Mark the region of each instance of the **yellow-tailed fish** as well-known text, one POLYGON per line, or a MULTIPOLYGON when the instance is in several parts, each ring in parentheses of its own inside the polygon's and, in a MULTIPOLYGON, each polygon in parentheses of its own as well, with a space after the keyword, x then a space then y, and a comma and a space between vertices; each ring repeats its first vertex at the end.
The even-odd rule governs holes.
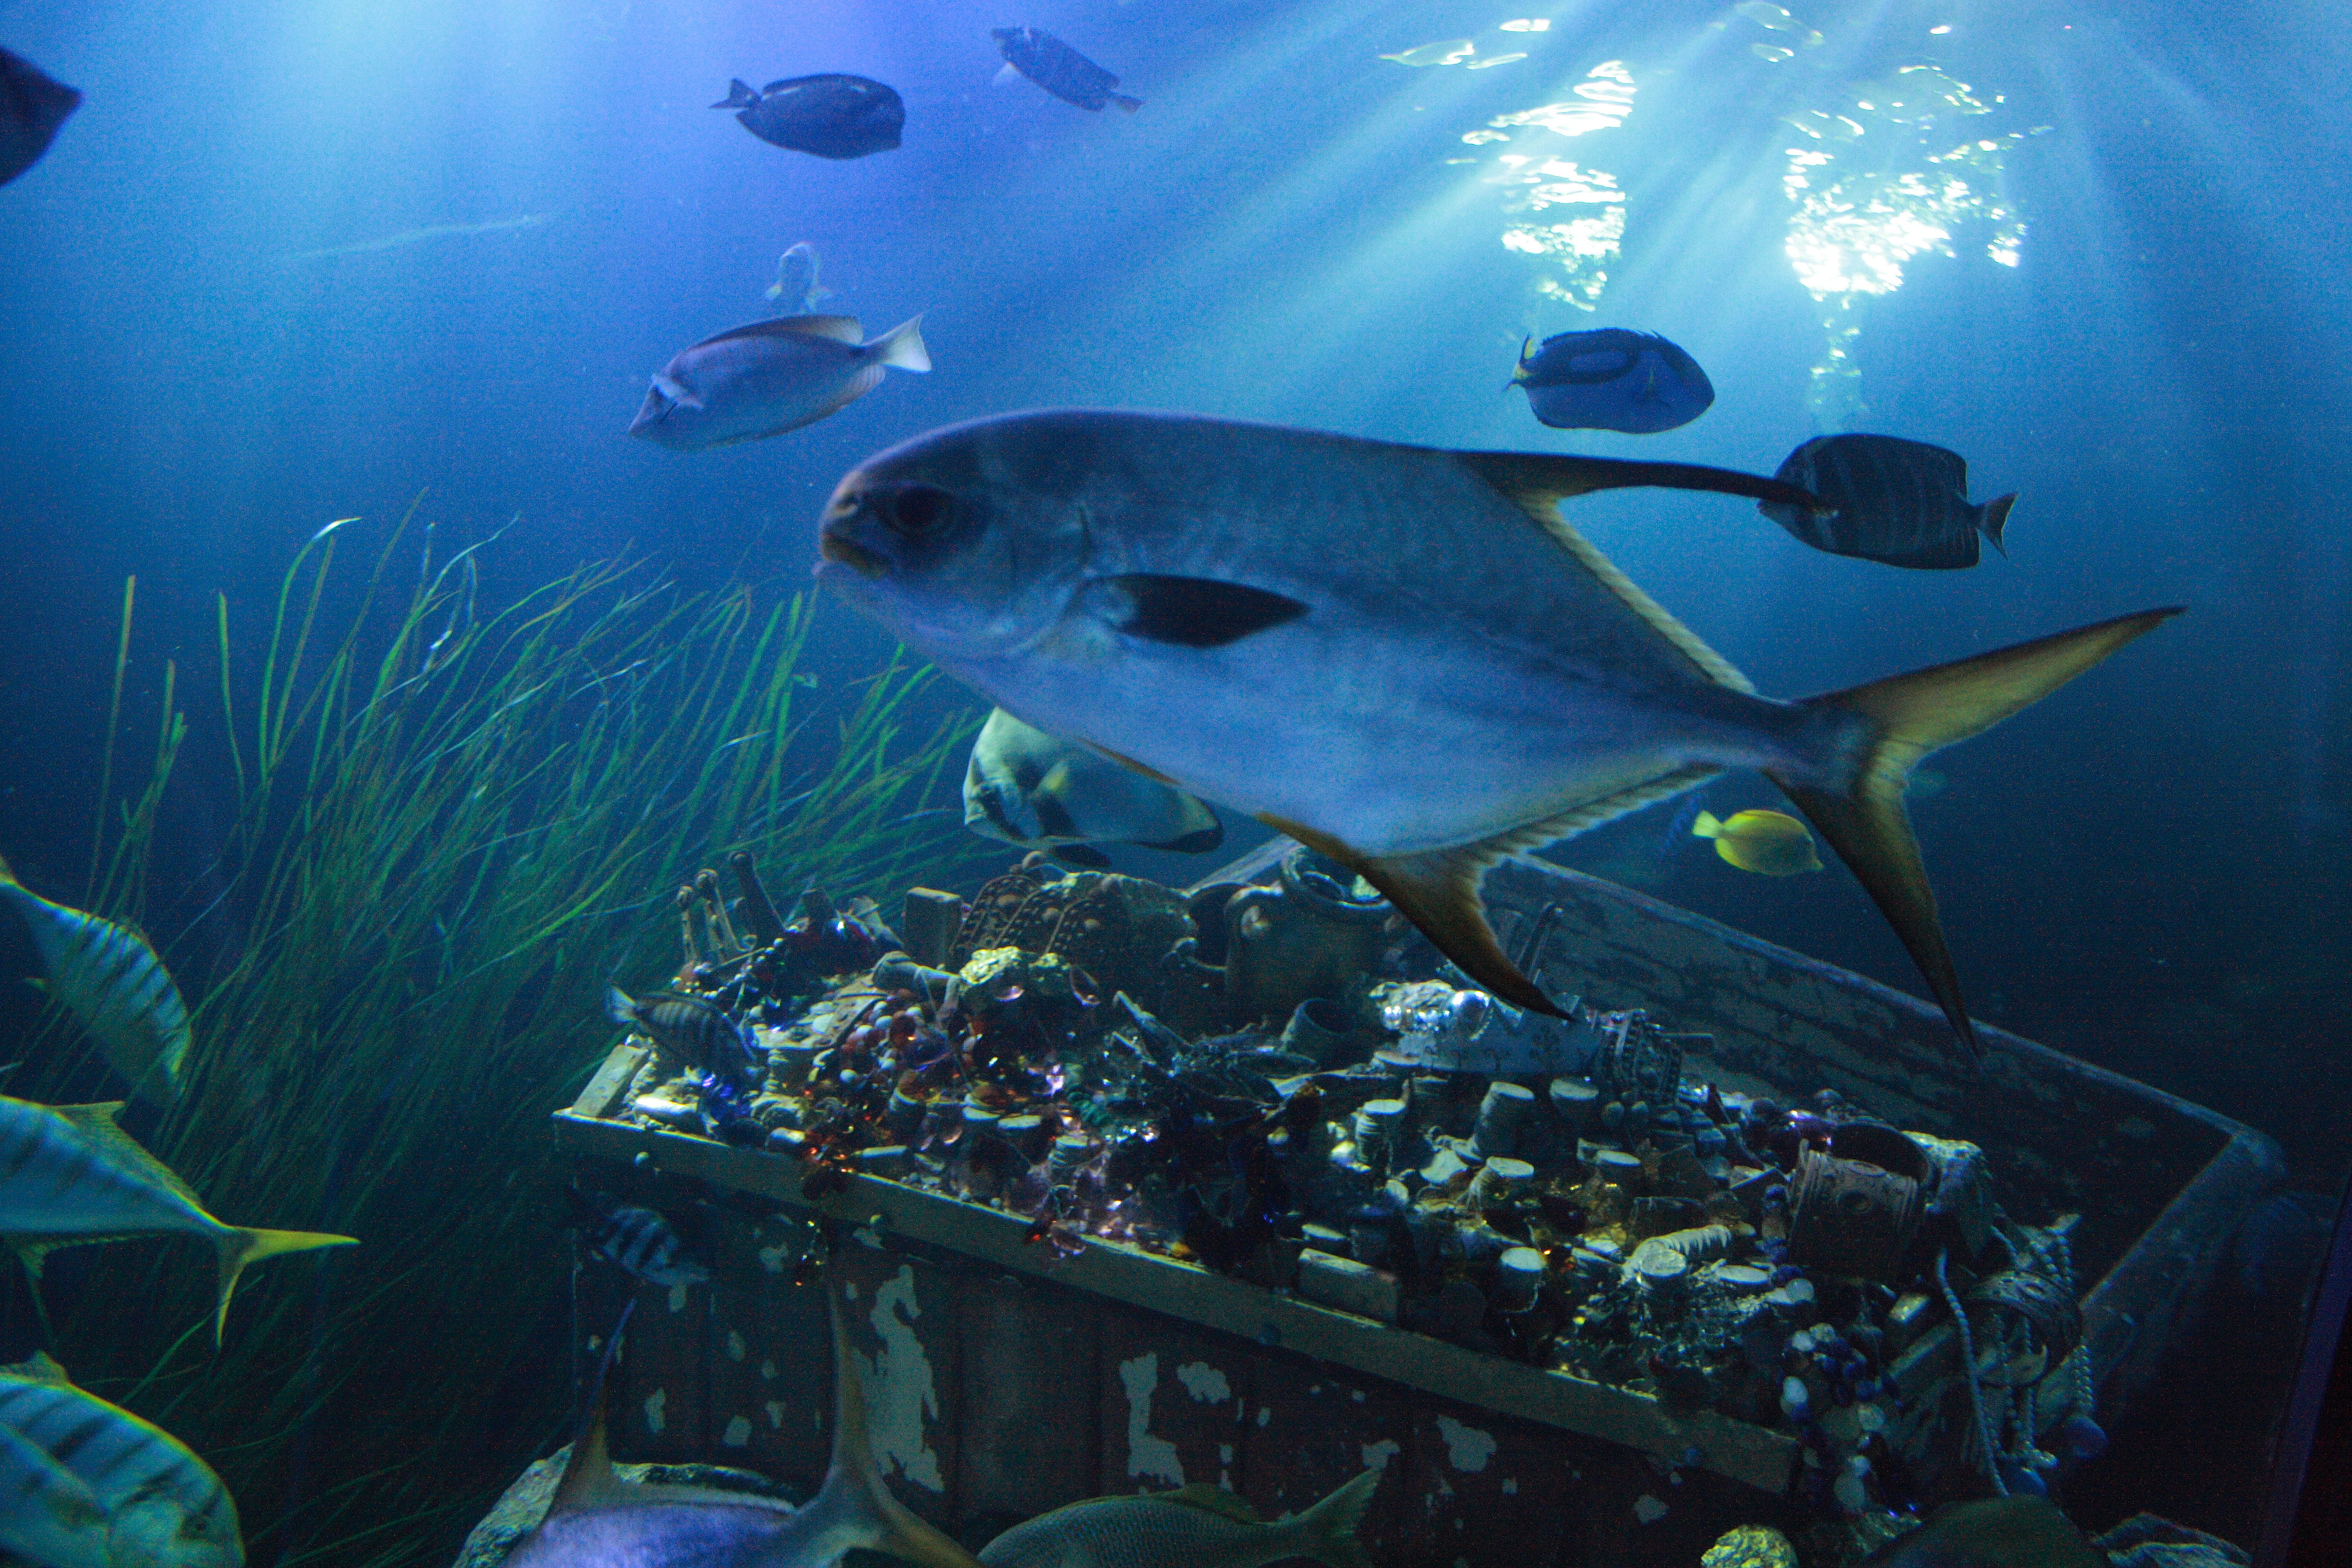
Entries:
POLYGON ((1743 870, 1776 878, 1822 869, 1811 836, 1803 823, 1781 812, 1761 809, 1742 810, 1727 820, 1719 820, 1710 812, 1701 811, 1691 824, 1693 836, 1713 840, 1719 858, 1743 870))
POLYGON ((12 1430, 0 1426, 0 1552, 44 1568, 110 1568, 108 1520, 87 1486, 36 1445, 12 1430))
POLYGON ((1108 857, 1089 846, 1101 843, 1126 843, 1187 853, 1208 853, 1223 843, 1223 829, 1213 813, 1197 799, 1150 779, 1076 742, 1051 736, 998 708, 986 720, 970 754, 963 791, 967 828, 1028 848, 1045 848, 1076 864, 1108 866, 1108 857))
POLYGON ((112 1568, 237 1568, 244 1559, 236 1504, 205 1462, 168 1432, 73 1384, 58 1363, 38 1352, 28 1362, 0 1368, 0 1428, 29 1443, 83 1489, 100 1515, 101 1562, 112 1568))
POLYGON ((1239 1497, 1211 1485, 1192 1485, 1169 1492, 1094 1499, 1061 1508, 1005 1531, 982 1550, 978 1560, 988 1568, 1247 1568, 1295 1559, 1310 1560, 1331 1568, 1369 1568, 1370 1559, 1354 1536, 1380 1481, 1381 1471, 1366 1469, 1294 1519, 1265 1522, 1239 1497))
POLYGON ((1003 416, 936 430, 874 457, 841 480, 822 520, 820 578, 925 657, 1010 710, 1209 801, 1248 812, 1366 877, 1471 977, 1516 1006, 1558 1011, 1501 951, 1477 895, 1485 868, 1746 765, 1765 772, 1854 871, 1910 951, 1964 1047, 1979 1048, 1902 800, 1905 776, 1918 760, 2025 707, 2178 612, 2155 609, 1853 689, 1790 702, 1768 699, 1570 528, 1556 508, 1560 499, 1625 486, 1663 486, 1811 505, 1814 498, 1784 481, 1686 465, 1407 447, 1308 431, 1166 415, 1073 409, 1003 416))
POLYGON ((836 1381, 834 1454, 822 1488, 804 1507, 788 1510, 729 1492, 623 1481, 614 1472, 606 1451, 600 1385, 589 1429, 574 1443, 544 1521, 518 1542, 507 1560, 508 1568, 709 1568, 713 1564, 756 1564, 758 1568, 832 1568, 856 1548, 887 1554, 923 1568, 975 1568, 974 1559, 950 1539, 910 1512, 889 1492, 875 1465, 868 1438, 866 1405, 856 1356, 846 1343, 837 1299, 832 1302, 836 1381))
POLYGON ((169 973, 146 941, 129 928, 41 898, 18 882, 4 858, 0 860, 0 902, 14 906, 29 930, 46 969, 49 991, 98 1042, 108 1061, 140 1098, 163 1103, 176 1096, 191 1038, 187 1012, 169 973))
POLYGON ((247 1267, 271 1256, 356 1243, 353 1237, 317 1233, 248 1228, 227 1225, 206 1213, 194 1194, 180 1178, 115 1124, 122 1101, 51 1108, 0 1095, 0 1240, 16 1251, 37 1280, 46 1253, 64 1247, 162 1235, 192 1235, 212 1241, 217 1252, 218 1287, 215 1334, 217 1343, 238 1277, 247 1267))

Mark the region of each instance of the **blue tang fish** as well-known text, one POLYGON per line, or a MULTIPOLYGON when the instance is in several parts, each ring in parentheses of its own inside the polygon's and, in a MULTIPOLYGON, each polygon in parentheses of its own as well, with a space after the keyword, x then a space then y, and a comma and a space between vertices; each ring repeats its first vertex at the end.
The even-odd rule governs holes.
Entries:
POLYGON ((1690 423, 1711 405, 1716 394, 1705 372, 1687 353, 1662 337, 1616 328, 1552 335, 1537 347, 1531 336, 1525 342, 1510 384, 1524 387, 1538 420, 1550 427, 1609 429, 1632 434, 1659 433, 1690 423))

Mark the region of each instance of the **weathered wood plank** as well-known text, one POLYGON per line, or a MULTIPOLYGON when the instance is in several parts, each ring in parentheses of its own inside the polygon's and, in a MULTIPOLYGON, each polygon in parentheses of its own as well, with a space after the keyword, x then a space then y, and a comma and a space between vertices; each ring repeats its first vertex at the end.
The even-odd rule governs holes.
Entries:
POLYGON ((1234 1343, 1156 1315, 1110 1308, 1098 1317, 1100 1484, 1105 1494, 1162 1490, 1191 1484, 1209 1484, 1241 1490, 1241 1422, 1247 1403, 1251 1357, 1234 1343))
POLYGON ((870 1437, 876 1459, 895 1494, 918 1515, 935 1524, 951 1525, 961 1412, 956 1277, 927 1260, 887 1249, 881 1235, 861 1227, 856 1239, 836 1247, 829 1266, 842 1284, 851 1350, 863 1358, 870 1437))
POLYGON ((1100 1493, 1101 1438, 1097 1308, 1063 1292, 1008 1275, 966 1280, 958 1299, 964 1420, 959 1480, 959 1513, 963 1517, 1001 1516, 1008 1524, 1100 1493))
POLYGON ((1394 1561, 1406 1526, 1409 1467, 1402 1462, 1413 1421, 1404 1395, 1392 1387, 1347 1377, 1341 1369, 1262 1369, 1255 1408, 1244 1423, 1244 1497, 1267 1519, 1299 1513, 1370 1468, 1382 1471, 1382 1480, 1358 1531, 1358 1539, 1379 1561, 1394 1561))
MULTIPOLYGON (((1678 1412, 1646 1395, 1495 1358, 1472 1350, 1328 1309, 1127 1247, 1088 1237, 1080 1256, 1065 1261, 1023 1241, 1029 1226, 1023 1218, 872 1178, 852 1177, 847 1189, 812 1206, 814 1211, 854 1225, 879 1215, 887 1231, 1016 1272, 1050 1278, 1076 1289, 1244 1339, 1279 1346, 1438 1395, 1672 1458, 1696 1447, 1706 1467, 1775 1494, 1786 1487, 1800 1450, 1793 1438, 1706 1411, 1678 1412)), ((798 1168, 778 1159, 735 1151, 708 1140, 557 1114, 558 1141, 575 1153, 625 1162, 645 1152, 665 1171, 801 1204, 798 1168)))

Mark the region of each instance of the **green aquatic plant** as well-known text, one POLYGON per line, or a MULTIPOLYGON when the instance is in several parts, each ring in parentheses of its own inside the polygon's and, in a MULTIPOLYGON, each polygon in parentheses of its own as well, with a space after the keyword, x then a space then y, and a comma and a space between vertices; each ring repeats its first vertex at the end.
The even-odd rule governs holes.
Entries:
MULTIPOLYGON (((288 568, 250 671, 226 598, 217 615, 222 733, 211 738, 236 807, 206 886, 211 920, 233 911, 236 934, 208 977, 182 973, 195 1031, 183 1097, 140 1138, 220 1212, 361 1237, 328 1263, 286 1262, 242 1291, 222 1350, 208 1346, 208 1278, 182 1249, 144 1243, 86 1249, 87 1272, 53 1287, 59 1354, 83 1382, 184 1438, 217 1468, 238 1500, 256 1559, 392 1565, 442 1551, 562 1421, 571 1374, 562 1332, 569 1262, 546 1125, 612 1043, 599 999, 611 975, 667 972, 677 960, 667 894, 698 868, 747 849, 776 885, 886 895, 963 854, 956 813, 920 809, 947 789, 972 718, 927 700, 931 673, 899 658, 835 694, 801 669, 817 624, 811 603, 748 587, 687 594, 629 564, 588 564, 476 621, 471 553, 403 585, 397 530, 358 584, 336 574, 341 525, 330 525, 288 568)), ((184 734, 169 673, 154 767, 135 798, 103 807, 89 902, 135 921, 149 900, 160 814, 184 734)), ((37 1100, 89 1089, 92 1068, 54 1023, 12 1089, 37 1100)), ((129 593, 116 679, 129 658, 129 593)))

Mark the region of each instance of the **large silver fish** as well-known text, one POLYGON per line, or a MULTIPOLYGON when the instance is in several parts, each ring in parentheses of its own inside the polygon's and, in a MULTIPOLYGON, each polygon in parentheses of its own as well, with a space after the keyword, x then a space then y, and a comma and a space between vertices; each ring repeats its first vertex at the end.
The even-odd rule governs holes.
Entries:
POLYGON ((177 1175, 115 1125, 121 1102, 50 1108, 0 1095, 0 1240, 17 1252, 36 1279, 46 1253, 65 1247, 156 1235, 194 1235, 215 1246, 218 1277, 216 1342, 238 1277, 251 1264, 280 1254, 356 1244, 354 1237, 318 1233, 247 1228, 227 1225, 205 1212, 194 1194, 177 1175))
POLYGON ((1149 778, 1076 742, 1048 734, 998 708, 986 720, 970 754, 963 788, 966 827, 1026 848, 1047 848, 1077 864, 1108 865, 1108 858, 1088 847, 1099 843, 1125 843, 1189 853, 1209 853, 1223 842, 1223 829, 1213 813, 1197 799, 1149 778))
POLYGON ((923 374, 932 366, 919 332, 919 315, 872 342, 864 342, 856 318, 796 314, 748 324, 715 335, 682 351, 655 377, 627 433, 674 450, 697 450, 777 435, 818 421, 875 389, 889 366, 923 374))
MULTIPOLYGON (((244 1562, 236 1507, 217 1476, 198 1456, 166 1431, 73 1384, 60 1366, 43 1352, 24 1363, 0 1368, 0 1432, 21 1438, 84 1490, 100 1515, 89 1530, 101 1550, 97 1562, 110 1568, 236 1568, 244 1562)), ((43 1558, 56 1568, 68 1568, 65 1562, 43 1558)))
POLYGON ((1162 1493, 1097 1498, 1068 1505, 1011 1528, 996 1537, 978 1555, 985 1568, 1250 1568, 1300 1558, 1333 1568, 1369 1568, 1370 1559, 1354 1535, 1382 1474, 1370 1468, 1349 1480, 1296 1518, 1268 1524, 1233 1494, 1202 1483, 1162 1493))
POLYGON ((18 882, 4 858, 0 860, 0 903, 13 906, 24 921, 42 958, 50 991, 96 1040, 107 1060, 141 1098, 163 1103, 177 1096, 180 1076, 192 1042, 186 1009, 167 971, 146 941, 129 928, 44 899, 18 882))
POLYGON ((706 1489, 625 1482, 614 1473, 606 1449, 601 1409, 572 1449, 544 1521, 516 1543, 507 1568, 832 1568, 854 1549, 882 1552, 925 1568, 976 1568, 975 1560, 950 1539, 913 1515, 889 1492, 875 1465, 868 1438, 866 1405, 856 1358, 846 1342, 836 1300, 833 1319, 836 1382, 835 1450, 823 1487, 808 1504, 795 1510, 706 1489))
POLYGON ((1364 875, 1472 977, 1516 1006, 1559 1011, 1501 952, 1476 891, 1486 867, 1745 765, 1766 772, 1839 852, 1895 926, 1964 1045, 1978 1048, 1903 803, 1904 776, 1918 759, 2015 712, 2178 612, 2157 609, 1851 689, 1790 702, 1769 700, 1625 577, 1559 517, 1559 500, 1620 486, 1668 486, 1812 506, 1810 494, 1775 479, 1681 465, 1414 447, 1286 428, 1173 416, 1079 410, 1010 415, 943 428, 878 454, 841 480, 822 520, 820 578, 926 657, 1027 721, 1120 757, 1179 788, 1249 813, 1364 875))

